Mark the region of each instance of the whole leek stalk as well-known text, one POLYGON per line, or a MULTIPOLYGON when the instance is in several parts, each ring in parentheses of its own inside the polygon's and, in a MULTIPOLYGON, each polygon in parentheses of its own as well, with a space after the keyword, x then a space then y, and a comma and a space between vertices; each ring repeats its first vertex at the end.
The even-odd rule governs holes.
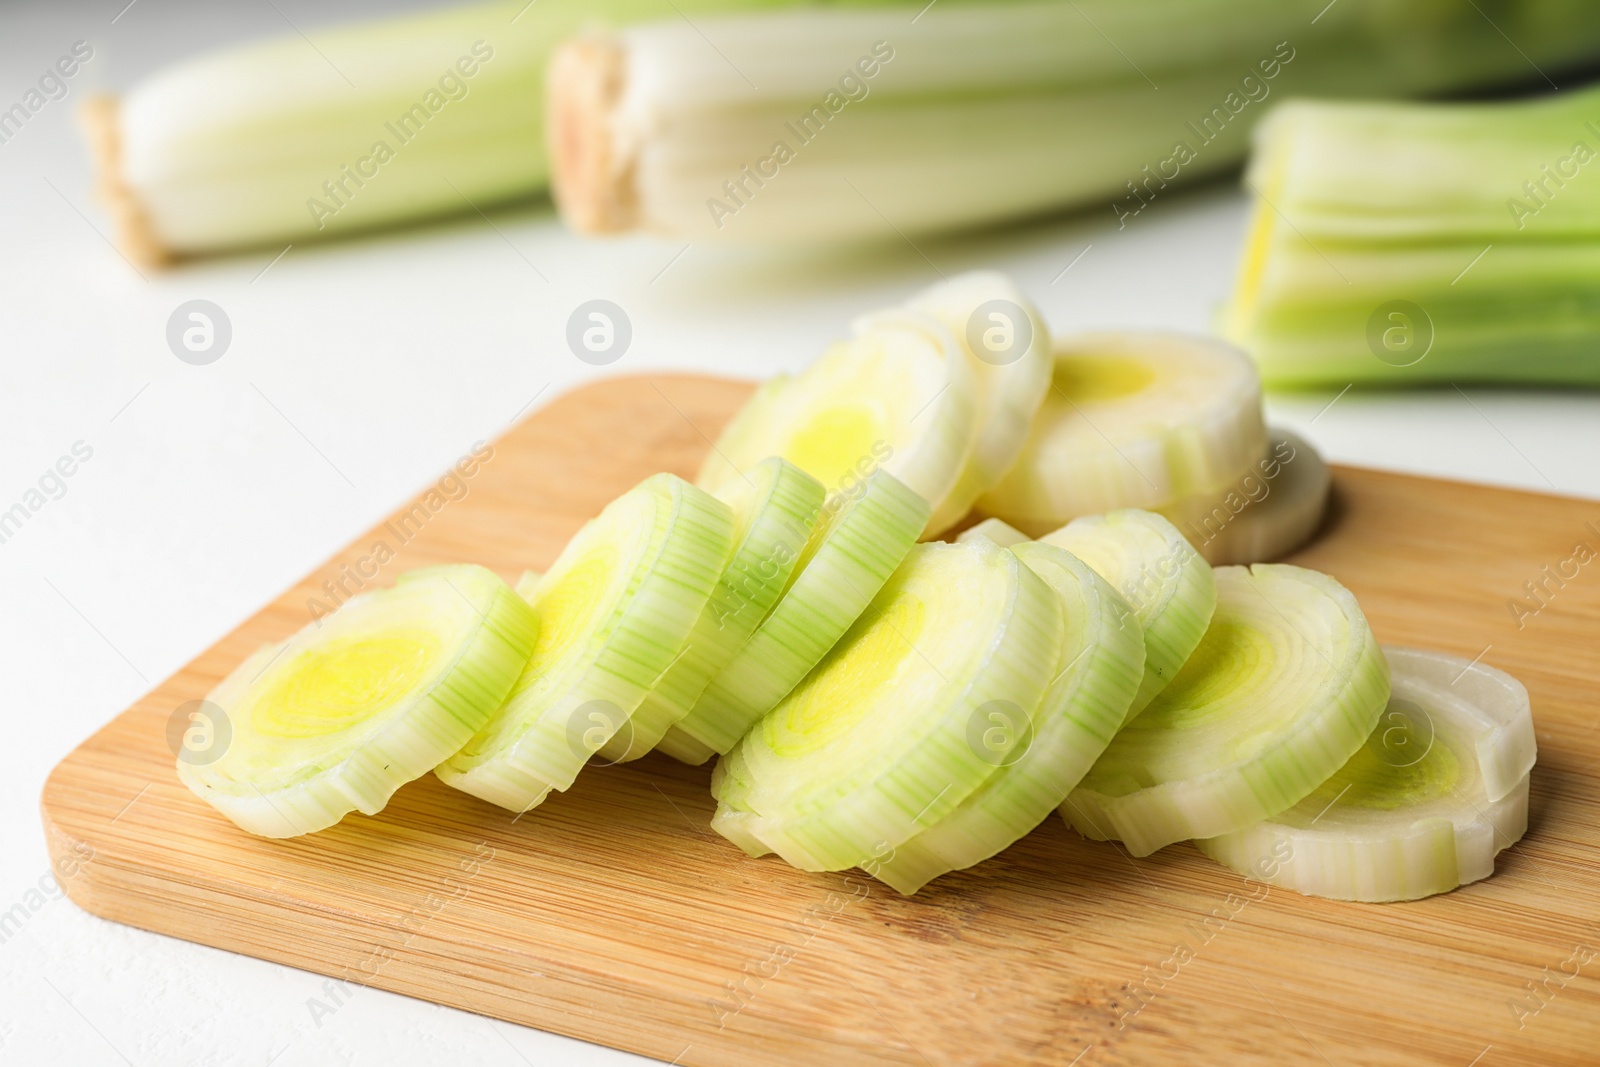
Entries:
POLYGON ((538 0, 510 0, 361 23, 219 51, 153 73, 120 99, 101 97, 86 107, 85 120, 99 164, 101 198, 116 219, 120 245, 133 259, 153 264, 189 255, 353 233, 378 226, 458 212, 542 191, 548 183, 542 100, 546 59, 559 41, 589 22, 698 17, 707 11, 777 7, 791 0, 538 0))
POLYGON ((571 42, 552 61, 549 104, 556 196, 569 223, 589 233, 646 230, 702 239, 831 239, 966 227, 1099 200, 1124 224, 1178 183, 1234 166, 1245 153, 1251 125, 1282 94, 1400 96, 1535 79, 1537 73, 1600 56, 1600 8, 1583 0, 1471 4, 1440 0, 1020 0, 1010 3, 929 6, 913 18, 898 10, 802 10, 649 24, 571 42))
POLYGON ((1254 355, 1268 384, 1299 386, 1457 381, 1600 385, 1600 120, 1600 88, 1510 103, 1412 105, 1295 103, 1283 106, 1262 126, 1247 180, 1257 195, 1253 226, 1223 328, 1254 355))

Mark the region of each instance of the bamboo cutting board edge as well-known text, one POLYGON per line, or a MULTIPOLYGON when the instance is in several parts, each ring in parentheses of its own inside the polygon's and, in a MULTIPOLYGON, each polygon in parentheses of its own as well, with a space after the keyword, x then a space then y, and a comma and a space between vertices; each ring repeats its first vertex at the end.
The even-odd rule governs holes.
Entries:
MULTIPOLYGON (((707 771, 656 758, 583 775, 576 787, 520 821, 427 779, 401 790, 385 813, 291 842, 263 842, 236 831, 178 785, 161 730, 172 707, 199 696, 254 645, 297 629, 324 578, 338 578, 392 527, 379 525, 85 741, 51 773, 42 800, 48 842, 69 897, 97 915, 670 1060, 682 1062, 925 1062, 1068 1062, 1087 1046, 1097 1062, 1141 1062, 1201 1043, 1236 1062, 1321 1062, 1321 1045, 1377 1063, 1469 1061, 1485 1044, 1515 1051, 1525 1031, 1493 1032, 1473 1049, 1461 1037, 1563 959, 1551 939, 1570 932, 1600 945, 1600 812, 1594 800, 1600 741, 1581 711, 1595 708, 1600 595, 1574 578, 1529 625, 1542 640, 1504 635, 1509 614, 1483 590, 1512 594, 1562 551, 1562 538, 1539 523, 1600 518, 1598 504, 1342 468, 1334 474, 1339 503, 1322 537, 1295 560, 1329 570, 1355 588, 1383 640, 1479 653, 1525 677, 1533 691, 1542 752, 1529 839, 1501 857, 1507 872, 1477 886, 1412 906, 1335 905, 1277 891, 1234 912, 1237 883, 1185 845, 1135 864, 1116 848, 1080 841, 1054 819, 1000 857, 904 901, 858 875, 803 875, 771 860, 751 861, 708 833, 707 771), (1225 929, 1132 1015, 1126 984, 1171 959, 1171 941, 1222 904, 1225 929), (1306 1004, 1382 1024, 1351 1048, 1293 1011, 1306 1004), (1362 987, 1429 1005, 1440 1021, 1413 1034, 1362 987), (1457 974, 1476 993, 1471 1013, 1417 989, 1437 974, 1457 974), (1322 955, 1315 970, 1288 976, 1262 960, 1311 945, 1322 955), (1406 960, 1378 950, 1374 937, 1408 938, 1406 960), (1240 976, 1267 986, 1252 1009, 1240 976), (1495 908, 1516 917, 1487 937, 1495 908), (1452 942, 1467 928, 1480 938, 1469 950, 1452 942)), ((750 385, 681 375, 611 379, 564 394, 503 436, 465 497, 438 510, 378 578, 443 558, 475 559, 511 577, 521 565, 546 565, 573 530, 613 495, 657 468, 688 475, 750 385)), ((1577 1062, 1600 1043, 1600 995, 1573 978, 1527 1022, 1530 1062, 1577 1062)))

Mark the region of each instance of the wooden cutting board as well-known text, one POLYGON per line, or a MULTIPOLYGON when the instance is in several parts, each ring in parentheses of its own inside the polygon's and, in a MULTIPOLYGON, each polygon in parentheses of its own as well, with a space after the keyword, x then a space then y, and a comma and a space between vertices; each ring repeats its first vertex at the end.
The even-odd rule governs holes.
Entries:
POLYGON ((427 778, 402 789, 387 810, 304 838, 278 842, 246 836, 179 785, 165 732, 175 708, 203 695, 253 648, 297 630, 328 583, 384 585, 406 568, 460 559, 484 564, 507 576, 549 564, 569 535, 613 496, 659 468, 689 475, 750 386, 694 376, 613 379, 562 397, 509 432, 478 467, 369 533, 92 736, 53 771, 43 792, 43 823, 69 895, 86 910, 121 922, 684 1064, 1325 1064, 1596 1064, 1600 1055, 1600 563, 1567 564, 1578 541, 1600 550, 1600 504, 1351 469, 1335 472, 1336 504, 1322 537, 1295 560, 1330 572, 1356 592, 1382 641, 1440 648, 1509 669, 1531 689, 1540 748, 1529 831, 1490 880, 1426 901, 1385 906, 1336 903, 1253 886, 1182 844, 1135 862, 1116 845, 1083 841, 1054 817, 1001 856, 906 899, 858 874, 804 874, 771 857, 753 861, 710 831, 709 767, 687 768, 662 757, 585 772, 573 789, 518 819, 427 778), (1520 626, 1507 603, 1547 566, 1578 571, 1520 626))

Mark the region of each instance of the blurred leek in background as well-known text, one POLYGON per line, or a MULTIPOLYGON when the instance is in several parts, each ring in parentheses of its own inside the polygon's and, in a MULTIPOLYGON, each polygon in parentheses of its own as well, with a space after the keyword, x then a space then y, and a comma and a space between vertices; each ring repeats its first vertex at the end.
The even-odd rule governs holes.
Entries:
POLYGON ((556 197, 569 223, 587 232, 649 231, 698 238, 832 240, 996 223, 1068 205, 1097 204, 1124 226, 1178 183, 1235 166, 1248 149, 1248 129, 1285 95, 1402 96, 1540 79, 1537 73, 1600 57, 1600 7, 1591 0, 1337 0, 1020 0, 1014 3, 929 7, 913 18, 898 10, 802 10, 647 24, 571 42, 552 61, 549 94, 556 197))
POLYGON ((1245 256, 1223 329, 1254 355, 1268 384, 1294 386, 1468 381, 1600 385, 1600 90, 1590 89, 1510 104, 1288 104, 1261 127, 1247 180, 1257 199, 1245 256))
POLYGON ((514 0, 360 23, 211 53, 155 72, 119 99, 102 97, 86 107, 85 118, 99 164, 101 198, 118 223, 119 243, 132 258, 148 263, 236 248, 330 236, 452 213, 539 192, 547 186, 543 96, 545 62, 557 43, 591 21, 681 20, 716 10, 773 8, 793 0, 514 0))

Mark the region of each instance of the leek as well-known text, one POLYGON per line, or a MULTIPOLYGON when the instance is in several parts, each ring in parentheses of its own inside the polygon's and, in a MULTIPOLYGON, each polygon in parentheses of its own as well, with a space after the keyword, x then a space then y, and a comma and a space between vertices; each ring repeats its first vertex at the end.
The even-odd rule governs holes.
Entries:
POLYGON ((1142 678, 1145 647, 1142 631, 1117 592, 1081 560, 1050 545, 1032 544, 1020 546, 1012 553, 1056 591, 1064 612, 1065 638, 1057 659, 1058 666, 1037 712, 1023 723, 991 711, 980 723, 979 746, 997 765, 997 770, 945 817, 922 830, 868 867, 874 876, 908 895, 944 872, 966 868, 1001 851, 1049 816, 1087 772, 1123 723, 1142 678))
POLYGON ((1592 60, 1600 51, 1600 12, 1587 0, 1478 4, 1412 0, 1021 0, 999 5, 931 5, 912 20, 901 10, 801 11, 657 23, 573 41, 553 59, 549 103, 554 193, 567 221, 583 232, 652 231, 690 239, 813 240, 897 235, 988 223, 1098 201, 1125 225, 1177 184, 1230 168, 1246 154, 1249 130, 1272 98, 1288 94, 1399 96, 1535 79, 1537 72, 1592 60))
POLYGON ((1204 638, 1176 677, 1137 718, 1124 727, 1060 811, 1085 837, 1121 839, 1132 854, 1140 857, 1179 840, 1219 836, 1255 824, 1299 802, 1344 765, 1371 733, 1390 695, 1389 668, 1353 595, 1328 575, 1284 564, 1259 564, 1251 568, 1225 567, 1216 571, 1218 606, 1204 638))
POLYGON ((367 22, 220 51, 184 61, 151 74, 120 99, 101 97, 85 109, 86 125, 99 162, 101 196, 118 224, 120 246, 131 257, 149 264, 240 247, 346 235, 379 226, 462 212, 544 190, 548 175, 541 101, 546 60, 558 41, 595 17, 625 22, 781 5, 782 0, 607 0, 595 6, 510 0, 367 22))
POLYGON ((1019 459, 1006 475, 978 500, 978 509, 1037 537, 1076 518, 1124 508, 1163 509, 1224 489, 1261 459, 1266 443, 1258 376, 1249 358, 1232 346, 1197 337, 1156 333, 1114 333, 1059 337, 1055 343, 1053 380, 1019 459))
POLYGON ((630 725, 631 718, 681 653, 716 586, 733 546, 734 518, 727 505, 673 475, 659 473, 613 501, 566 546, 548 572, 518 586, 539 619, 539 638, 504 704, 435 773, 447 784, 512 811, 523 812, 541 803, 552 789, 567 790, 588 759, 630 725))
POLYGON ((1246 874, 1311 895, 1362 901, 1409 900, 1447 891, 1492 874, 1497 853, 1520 839, 1527 827, 1529 775, 1537 754, 1527 691, 1513 678, 1484 664, 1438 653, 1385 648, 1392 671, 1393 700, 1369 738, 1345 766, 1294 807, 1250 828, 1196 843, 1204 853, 1246 874))
POLYGON ((184 784, 246 831, 270 837, 294 836, 330 827, 353 810, 376 815, 399 786, 422 775, 460 748, 497 708, 519 675, 539 632, 537 618, 507 584, 480 566, 454 565, 409 572, 392 587, 358 595, 280 644, 259 649, 215 688, 190 729, 204 744, 184 744, 176 770, 184 784))
POLYGON ((1600 385, 1600 362, 1592 358, 1600 327, 1600 307, 1593 295, 1600 280, 1600 186, 1589 172, 1600 152, 1600 88, 1511 103, 1402 105, 1285 104, 1260 128, 1247 182, 1257 195, 1252 227, 1223 328, 1251 352, 1268 383, 1290 387, 1480 381, 1600 385))
POLYGON ((1266 454, 1223 490, 1186 499, 1160 510, 1176 524, 1204 559, 1213 564, 1231 564, 1280 559, 1300 547, 1313 536, 1322 523, 1331 486, 1331 470, 1316 449, 1298 435, 1280 428, 1269 428, 1266 454))
POLYGON ((713 754, 728 751, 748 729, 799 684, 867 608, 910 550, 930 514, 926 501, 882 469, 846 494, 831 498, 802 550, 778 601, 749 638, 707 686, 689 714, 669 731, 659 746, 667 754, 689 763, 702 763, 713 754))
POLYGON ((812 674, 720 763, 716 784, 719 807, 712 826, 757 856, 771 850, 802 870, 840 870, 871 863, 949 815, 1000 768, 988 749, 970 741, 993 727, 991 715, 1013 728, 1036 714, 1056 671, 1066 636, 1063 607, 1056 592, 1013 554, 987 542, 917 545, 864 614, 812 674))

